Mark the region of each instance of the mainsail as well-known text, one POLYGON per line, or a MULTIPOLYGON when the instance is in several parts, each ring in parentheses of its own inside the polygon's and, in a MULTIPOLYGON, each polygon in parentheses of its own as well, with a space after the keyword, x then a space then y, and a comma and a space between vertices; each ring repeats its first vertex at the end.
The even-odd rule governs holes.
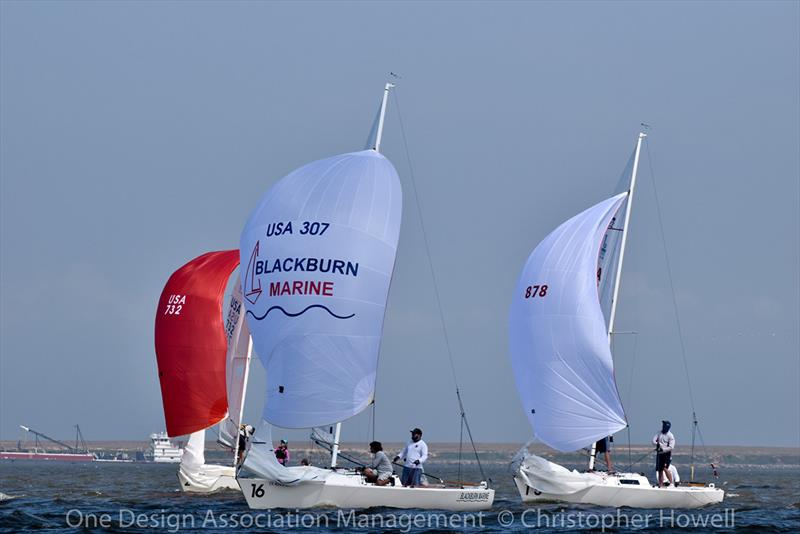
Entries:
POLYGON ((517 285, 510 313, 510 351, 518 389, 523 406, 538 440, 564 453, 588 446, 600 438, 613 434, 626 426, 624 412, 617 392, 605 318, 601 307, 598 269, 602 264, 600 252, 608 229, 628 194, 621 193, 590 208, 562 224, 542 241, 530 255, 517 285))
POLYGON ((221 312, 223 296, 229 277, 239 262, 239 254, 237 250, 204 253, 175 271, 169 279, 160 297, 155 322, 155 346, 168 436, 179 436, 206 429, 226 417, 228 409, 226 386, 226 363, 227 341, 223 325, 221 312))
POLYGON ((240 241, 243 291, 248 325, 252 334, 255 349, 267 373, 267 390, 263 418, 274 425, 290 428, 307 428, 340 422, 362 411, 372 401, 385 307, 393 269, 401 221, 402 193, 399 178, 390 161, 373 149, 318 160, 292 172, 273 186, 262 198, 246 223, 240 241))
POLYGON ((245 311, 243 303, 244 299, 242 294, 240 278, 237 276, 231 297, 225 322, 225 331, 228 341, 226 374, 227 378, 227 396, 229 408, 228 416, 219 426, 219 441, 232 448, 236 448, 238 444, 239 428, 241 423, 251 356, 251 348, 252 344, 249 330, 243 316, 245 311))

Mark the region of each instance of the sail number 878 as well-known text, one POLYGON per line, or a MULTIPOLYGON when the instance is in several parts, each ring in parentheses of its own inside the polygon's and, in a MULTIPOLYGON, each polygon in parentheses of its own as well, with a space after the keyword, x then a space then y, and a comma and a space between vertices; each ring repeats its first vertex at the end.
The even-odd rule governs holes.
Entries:
POLYGON ((548 285, 532 285, 526 287, 525 294, 525 298, 545 297, 547 295, 548 285))

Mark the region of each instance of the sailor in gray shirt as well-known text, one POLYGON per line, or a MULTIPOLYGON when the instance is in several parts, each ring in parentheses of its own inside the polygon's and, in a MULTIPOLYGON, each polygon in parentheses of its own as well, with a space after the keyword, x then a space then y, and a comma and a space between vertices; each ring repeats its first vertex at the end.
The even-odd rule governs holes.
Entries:
POLYGON ((393 469, 390 460, 383 451, 381 442, 373 441, 369 445, 373 458, 370 466, 364 469, 364 475, 367 482, 373 483, 379 486, 384 486, 389 484, 393 473, 393 469))

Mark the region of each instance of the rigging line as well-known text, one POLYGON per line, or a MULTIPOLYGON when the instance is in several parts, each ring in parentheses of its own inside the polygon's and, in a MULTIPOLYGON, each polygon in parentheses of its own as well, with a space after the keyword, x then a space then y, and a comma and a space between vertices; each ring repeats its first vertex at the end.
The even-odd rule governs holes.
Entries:
POLYGON ((629 465, 628 470, 631 471, 633 465, 632 460, 631 437, 630 430, 630 426, 626 425, 627 434, 628 450, 628 457, 629 465))
POLYGON ((438 285, 433 266, 432 257, 419 199, 413 167, 411 160, 400 107, 397 88, 396 88, 394 101, 397 112, 400 129, 409 170, 410 178, 422 234, 430 272, 434 289, 434 293, 445 342, 449 362, 456 390, 461 418, 464 422, 482 477, 486 479, 466 416, 460 394, 460 389, 457 378, 447 327, 444 317, 438 285))
POLYGON ((458 455, 458 475, 457 480, 462 480, 461 471, 462 451, 463 439, 464 421, 462 417, 460 420, 460 435, 458 455))
POLYGON ((651 179, 653 185, 657 216, 660 230, 667 271, 672 297, 673 307, 677 326, 682 358, 688 389, 691 406, 693 414, 696 413, 693 391, 689 373, 685 347, 674 286, 671 266, 669 260, 668 252, 658 196, 655 176, 653 171, 652 158, 649 147, 649 142, 645 140, 648 156, 648 162, 651 179))
POLYGON ((632 390, 635 366, 637 351, 638 339, 638 335, 634 335, 634 340, 633 353, 631 361, 631 367, 629 377, 629 381, 627 393, 628 397, 628 403, 631 404, 633 397, 632 390))
POLYGON ((436 303, 443 332, 451 370, 456 387, 458 391, 458 384, 447 327, 444 318, 442 305, 432 260, 429 243, 422 213, 415 179, 415 175, 412 164, 409 151, 399 104, 398 93, 396 88, 394 101, 398 114, 398 123, 399 123, 408 165, 410 178, 422 234, 430 272, 433 284, 436 303))

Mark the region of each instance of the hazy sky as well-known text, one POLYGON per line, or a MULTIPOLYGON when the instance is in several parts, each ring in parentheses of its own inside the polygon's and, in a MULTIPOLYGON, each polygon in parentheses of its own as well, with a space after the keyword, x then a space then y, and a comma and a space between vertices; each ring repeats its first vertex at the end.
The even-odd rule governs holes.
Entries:
MULTIPOLYGON (((800 233, 800 6, 797 2, 621 3, 414 3, 4 2, 0 2, 0 261, 0 439, 18 439, 20 423, 65 438, 79 422, 88 439, 143 439, 164 426, 153 344, 154 311, 164 282, 177 267, 205 251, 236 247, 245 218, 270 185, 302 163, 363 147, 389 70, 402 74, 397 93, 464 400, 475 437, 480 441, 524 442, 532 435, 517 397, 507 351, 507 315, 515 282, 531 249, 562 221, 611 194, 632 150, 640 122, 653 124, 638 191, 621 293, 618 330, 639 332, 618 342, 616 374, 635 443, 648 439, 668 417, 680 445, 689 443, 691 413, 660 235, 650 165, 656 180, 697 410, 707 444, 800 445, 799 253, 800 233)), ((377 439, 407 439, 409 427, 421 426, 428 441, 458 440, 458 414, 394 100, 389 109, 383 150, 397 168, 404 186, 404 222, 389 301, 377 388, 377 439)), ((246 413, 251 422, 261 412, 264 378, 256 361, 246 413)), ((368 414, 345 425, 343 440, 366 440, 368 414)))

